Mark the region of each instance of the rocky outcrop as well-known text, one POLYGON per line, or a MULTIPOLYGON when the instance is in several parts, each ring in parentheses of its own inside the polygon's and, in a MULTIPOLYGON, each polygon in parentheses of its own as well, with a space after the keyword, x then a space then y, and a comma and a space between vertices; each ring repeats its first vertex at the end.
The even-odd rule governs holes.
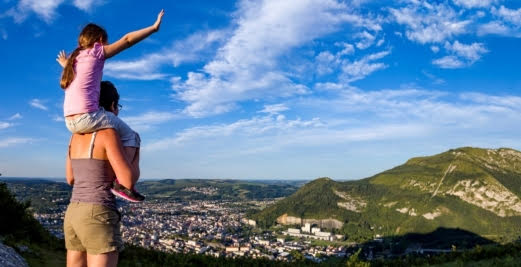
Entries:
POLYGON ((356 212, 360 212, 367 206, 367 202, 362 199, 362 198, 355 196, 349 194, 345 192, 342 192, 335 190, 332 191, 338 196, 340 197, 345 201, 339 202, 337 204, 338 206, 345 209, 356 212))
POLYGON ((339 229, 343 226, 343 222, 340 221, 336 219, 331 218, 323 219, 315 219, 311 218, 303 219, 298 217, 290 216, 286 215, 288 214, 283 214, 277 218, 277 223, 284 225, 303 225, 307 223, 309 223, 313 225, 316 225, 321 228, 334 229, 339 229))

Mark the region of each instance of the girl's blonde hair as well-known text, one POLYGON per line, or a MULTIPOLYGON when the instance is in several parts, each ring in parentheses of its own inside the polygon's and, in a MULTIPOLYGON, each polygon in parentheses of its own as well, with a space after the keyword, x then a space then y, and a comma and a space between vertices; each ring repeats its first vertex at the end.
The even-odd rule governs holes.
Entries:
POLYGON ((65 67, 62 74, 60 84, 61 88, 65 89, 71 84, 75 77, 74 66, 76 58, 81 50, 85 49, 90 48, 97 42, 107 43, 108 37, 106 31, 101 27, 92 23, 88 23, 82 30, 79 36, 78 41, 78 46, 73 52, 68 59, 65 67))

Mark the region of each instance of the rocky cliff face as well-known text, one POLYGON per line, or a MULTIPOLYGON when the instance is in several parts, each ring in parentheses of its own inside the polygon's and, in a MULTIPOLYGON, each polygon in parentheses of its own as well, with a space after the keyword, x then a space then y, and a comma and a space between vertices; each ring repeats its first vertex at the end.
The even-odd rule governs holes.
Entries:
POLYGON ((307 223, 310 223, 311 225, 315 225, 321 228, 335 229, 339 229, 343 226, 343 222, 340 221, 332 218, 322 219, 307 218, 303 219, 298 217, 292 216, 288 216, 287 214, 283 214, 276 219, 277 223, 283 225, 303 225, 307 223))

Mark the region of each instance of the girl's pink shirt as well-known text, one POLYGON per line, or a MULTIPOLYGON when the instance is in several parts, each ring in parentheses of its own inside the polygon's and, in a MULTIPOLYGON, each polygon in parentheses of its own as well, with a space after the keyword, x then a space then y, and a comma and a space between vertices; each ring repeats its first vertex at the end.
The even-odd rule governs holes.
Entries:
POLYGON ((100 84, 103 72, 104 62, 105 60, 103 46, 101 43, 95 43, 92 48, 80 51, 74 64, 75 78, 65 91, 64 110, 64 116, 93 112, 99 109, 100 84))

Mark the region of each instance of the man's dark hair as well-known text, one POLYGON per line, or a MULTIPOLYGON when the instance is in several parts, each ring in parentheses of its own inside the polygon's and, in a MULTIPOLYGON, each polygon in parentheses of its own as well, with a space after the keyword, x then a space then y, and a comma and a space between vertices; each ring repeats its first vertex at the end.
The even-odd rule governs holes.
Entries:
POLYGON ((105 109, 105 110, 110 111, 112 110, 112 103, 114 103, 114 107, 116 107, 119 103, 119 99, 120 97, 114 85, 109 81, 102 81, 100 87, 101 87, 100 94, 99 105, 105 109))

